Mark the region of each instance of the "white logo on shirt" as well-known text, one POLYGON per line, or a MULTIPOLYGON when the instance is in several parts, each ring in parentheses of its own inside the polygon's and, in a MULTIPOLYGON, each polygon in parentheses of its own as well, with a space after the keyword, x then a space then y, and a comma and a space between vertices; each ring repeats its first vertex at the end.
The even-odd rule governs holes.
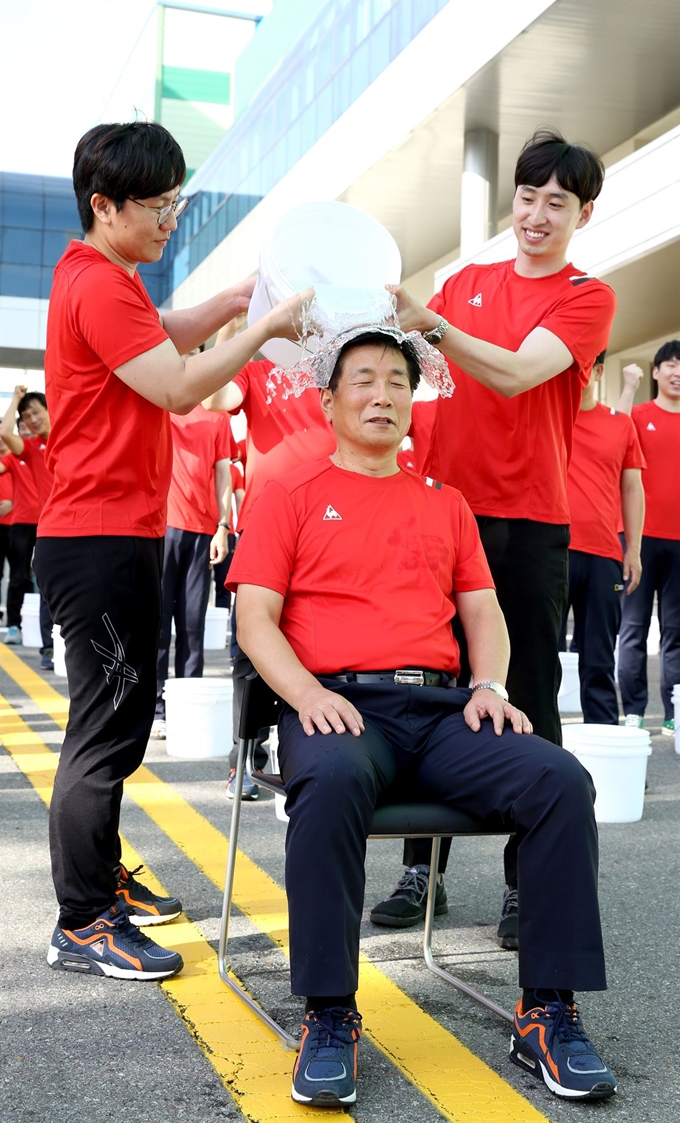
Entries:
POLYGON ((482 294, 480 291, 476 296, 468 301, 468 303, 476 307, 482 307, 482 294))
POLYGON ((656 431, 656 428, 652 422, 649 422, 647 426, 647 430, 656 431))
POLYGON ((341 515, 329 504, 327 507, 322 521, 342 521, 341 515))

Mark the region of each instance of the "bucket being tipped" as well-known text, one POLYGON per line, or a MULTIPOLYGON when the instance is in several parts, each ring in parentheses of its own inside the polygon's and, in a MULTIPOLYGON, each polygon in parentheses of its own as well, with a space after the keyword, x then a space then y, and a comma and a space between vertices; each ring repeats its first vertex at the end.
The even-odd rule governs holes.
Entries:
POLYGON ((562 726, 564 748, 575 755, 591 775, 596 790, 595 815, 597 823, 615 823, 634 822, 641 819, 643 811, 647 761, 652 752, 650 734, 645 730, 598 724, 571 724, 562 726))

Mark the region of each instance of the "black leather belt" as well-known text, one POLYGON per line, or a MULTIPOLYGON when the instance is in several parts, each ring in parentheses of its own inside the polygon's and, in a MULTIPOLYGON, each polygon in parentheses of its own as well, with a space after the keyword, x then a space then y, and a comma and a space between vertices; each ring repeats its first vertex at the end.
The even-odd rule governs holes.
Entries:
POLYGON ((405 685, 414 686, 456 687, 456 677, 442 672, 431 671, 418 669, 399 669, 376 672, 348 672, 332 675, 321 675, 320 677, 348 683, 355 682, 359 683, 388 682, 405 685))

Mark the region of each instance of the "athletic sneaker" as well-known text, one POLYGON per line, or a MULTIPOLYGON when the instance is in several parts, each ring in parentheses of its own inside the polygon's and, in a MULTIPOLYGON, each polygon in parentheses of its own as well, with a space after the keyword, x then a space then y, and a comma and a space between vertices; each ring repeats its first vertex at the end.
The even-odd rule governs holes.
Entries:
POLYGON ((343 1007, 333 1007, 307 1013, 302 1024, 301 1047, 294 1067, 291 1095, 295 1102, 324 1107, 334 1107, 344 1104, 353 1104, 356 1100, 356 1082, 358 1041, 361 1034, 361 1016, 353 1010, 343 1007))
POLYGON ((502 949, 509 950, 518 950, 518 895, 516 889, 506 888, 504 892, 501 915, 497 931, 497 942, 502 949))
MULTIPOLYGON (((397 884, 396 888, 390 897, 376 905, 370 913, 370 921, 377 925, 401 928, 412 926, 425 919, 430 867, 424 864, 420 864, 407 869, 397 884)), ((440 916, 448 913, 447 895, 442 877, 438 876, 435 894, 435 916, 440 916)))
MULTIPOLYGON (((259 797, 259 788, 244 771, 242 786, 241 801, 256 801, 259 797)), ((226 787, 226 798, 233 800, 235 795, 236 768, 230 770, 229 778, 226 787)))
POLYGON ((47 955, 47 962, 52 968, 124 979, 160 979, 175 975, 183 966, 182 956, 157 945, 132 924, 121 905, 116 903, 103 913, 90 925, 79 929, 69 930, 56 925, 47 955))
POLYGON ((136 880, 135 876, 144 868, 140 866, 129 872, 121 863, 116 892, 119 903, 124 907, 131 923, 139 927, 166 923, 180 915, 182 908, 181 902, 175 898, 158 896, 136 880))
POLYGON ((17 626, 10 626, 7 631, 4 641, 6 645, 22 645, 22 634, 21 629, 17 626))
POLYGON ((601 1099, 611 1096, 617 1089, 615 1076, 599 1055, 585 1030, 576 1006, 557 1000, 523 1012, 521 1000, 516 1007, 510 1050, 510 1059, 521 1068, 544 1080, 548 1088, 557 1096, 574 1099, 601 1099))
POLYGON ((642 715, 628 714, 625 718, 624 726, 627 728, 642 729, 644 719, 642 715))
POLYGON ((40 669, 50 671, 54 671, 53 652, 53 648, 45 648, 41 656, 40 669))
POLYGON ((675 724, 674 719, 668 719, 663 722, 661 730, 661 734, 673 737, 675 734, 675 724))
POLYGON ((162 740, 166 739, 166 720, 158 718, 153 720, 150 732, 150 739, 158 740, 162 740))

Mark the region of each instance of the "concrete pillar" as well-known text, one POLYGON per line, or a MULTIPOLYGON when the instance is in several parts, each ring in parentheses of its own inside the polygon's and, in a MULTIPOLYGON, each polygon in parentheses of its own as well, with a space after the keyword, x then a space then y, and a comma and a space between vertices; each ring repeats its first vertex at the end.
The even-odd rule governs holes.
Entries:
POLYGON ((460 255, 463 259, 473 254, 496 233, 498 162, 499 135, 488 129, 474 129, 466 132, 464 139, 464 154, 461 197, 461 222, 460 255))

